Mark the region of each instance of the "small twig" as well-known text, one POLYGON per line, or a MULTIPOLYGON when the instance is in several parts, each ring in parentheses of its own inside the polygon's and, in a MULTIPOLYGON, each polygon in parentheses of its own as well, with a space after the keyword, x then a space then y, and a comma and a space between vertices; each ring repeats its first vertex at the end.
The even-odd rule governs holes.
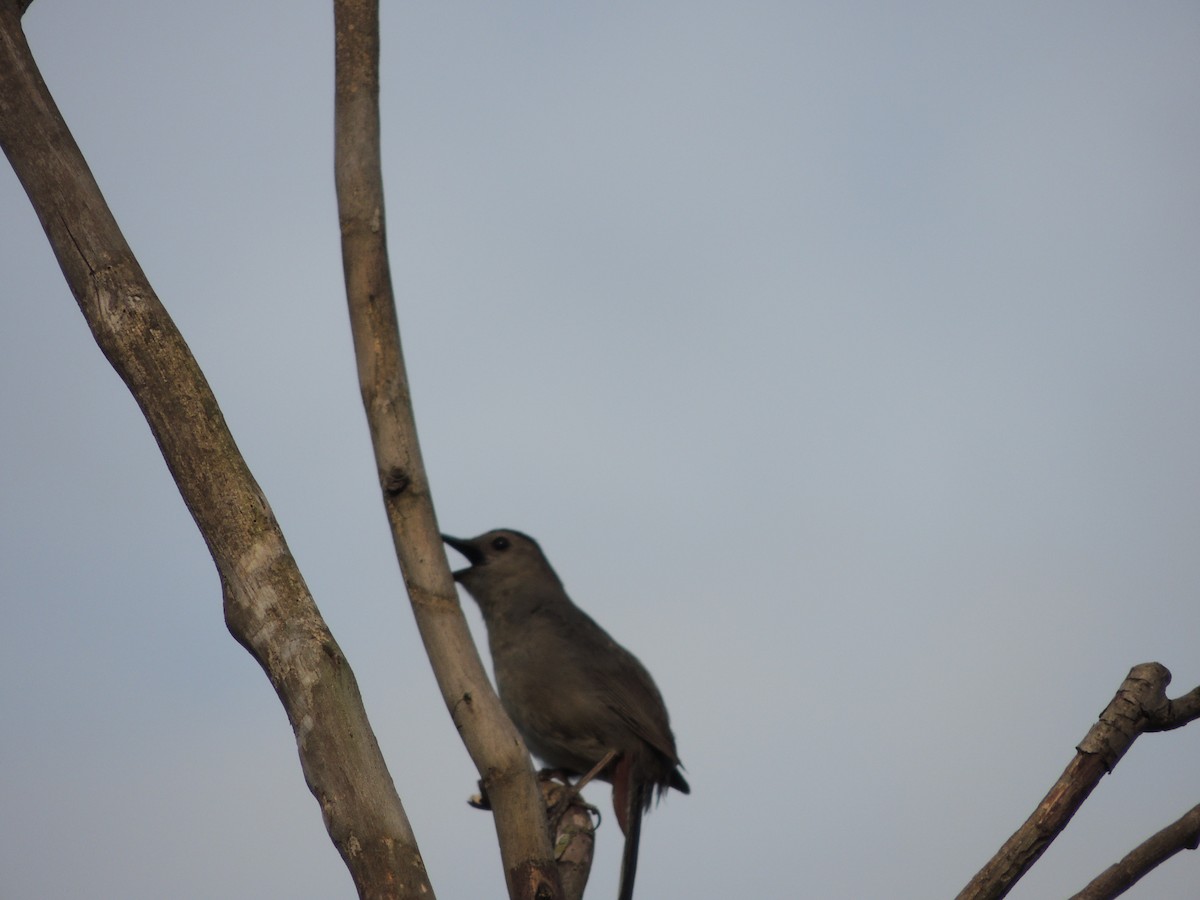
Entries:
POLYGON ((602 772, 617 755, 615 750, 610 749, 591 770, 582 776, 579 780, 569 787, 569 789, 560 802, 564 805, 573 801, 588 784, 602 772))

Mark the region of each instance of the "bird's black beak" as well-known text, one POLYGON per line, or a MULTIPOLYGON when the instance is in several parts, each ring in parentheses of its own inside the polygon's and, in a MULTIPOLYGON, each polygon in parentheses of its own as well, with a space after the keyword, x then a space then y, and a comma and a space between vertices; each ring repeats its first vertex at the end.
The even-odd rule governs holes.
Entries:
MULTIPOLYGON (((457 551, 463 556, 474 566, 482 564, 485 555, 473 541, 442 534, 441 537, 444 543, 457 551)), ((461 575, 470 569, 454 571, 455 580, 459 582, 461 575)))

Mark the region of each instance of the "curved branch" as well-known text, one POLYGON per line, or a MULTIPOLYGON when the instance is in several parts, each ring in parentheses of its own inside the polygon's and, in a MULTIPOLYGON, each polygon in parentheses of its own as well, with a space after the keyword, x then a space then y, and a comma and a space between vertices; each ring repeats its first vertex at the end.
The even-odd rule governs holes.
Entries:
POLYGON ((336 61, 335 168, 345 281, 361 391, 373 443, 384 503, 416 621, 447 707, 480 774, 492 807, 510 894, 514 898, 550 898, 561 896, 541 799, 528 753, 491 687, 466 624, 445 557, 418 442, 402 352, 387 256, 379 134, 378 81, 379 36, 377 0, 335 0, 336 61))
POLYGON ((1108 706, 1078 746, 1076 756, 1029 818, 1009 839, 958 896, 957 900, 998 900, 1006 895, 1064 828, 1104 775, 1112 771, 1140 733, 1175 729, 1200 716, 1200 687, 1173 701, 1168 699, 1165 692, 1171 678, 1170 672, 1158 662, 1134 666, 1108 706))
POLYGON ((261 664, 282 702, 293 728, 306 781, 320 805, 327 828, 364 898, 432 897, 413 835, 366 716, 352 671, 317 610, 269 506, 237 448, 202 372, 141 270, 41 78, 24 37, 13 0, 0 0, 0 142, 33 204, 73 294, 99 346, 141 407, 178 487, 207 544, 220 575, 228 630, 261 664))
POLYGON ((1182 850, 1196 850, 1200 843, 1200 805, 1196 805, 1176 821, 1155 834, 1125 856, 1122 860, 1103 872, 1080 892, 1072 896, 1069 900, 1110 900, 1122 894, 1153 869, 1182 850))

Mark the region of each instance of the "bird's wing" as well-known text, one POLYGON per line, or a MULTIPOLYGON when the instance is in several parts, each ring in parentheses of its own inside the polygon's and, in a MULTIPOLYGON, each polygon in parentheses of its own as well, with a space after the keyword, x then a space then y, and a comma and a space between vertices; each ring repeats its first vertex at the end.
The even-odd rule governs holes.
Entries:
MULTIPOLYGON (((584 612, 570 604, 571 642, 560 647, 561 656, 551 654, 544 660, 553 669, 557 669, 559 679, 579 675, 578 690, 589 693, 611 711, 636 737, 655 749, 674 766, 679 763, 663 699, 648 672, 636 657, 619 644, 584 612)), ((563 607, 555 605, 538 611, 546 621, 562 622, 563 607)), ((582 732, 590 731, 591 721, 584 720, 579 723, 582 732)), ((563 630, 556 628, 553 633, 560 636, 563 630)))
POLYGON ((605 679, 604 688, 605 699, 610 709, 642 740, 657 750, 673 764, 678 764, 678 757, 662 697, 648 673, 638 660, 616 644, 616 649, 627 657, 627 666, 622 668, 622 678, 605 679))

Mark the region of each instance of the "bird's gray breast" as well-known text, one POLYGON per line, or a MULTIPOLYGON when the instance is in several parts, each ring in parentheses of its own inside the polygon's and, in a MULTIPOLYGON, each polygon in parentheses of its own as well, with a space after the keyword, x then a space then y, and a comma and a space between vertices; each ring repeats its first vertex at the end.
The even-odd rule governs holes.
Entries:
POLYGON ((624 743, 621 733, 627 730, 605 702, 603 688, 588 669, 587 654, 577 645, 565 640, 557 623, 544 621, 534 615, 518 630, 501 629, 501 635, 489 634, 498 691, 503 705, 532 753, 549 766, 584 773, 612 747, 624 743))

